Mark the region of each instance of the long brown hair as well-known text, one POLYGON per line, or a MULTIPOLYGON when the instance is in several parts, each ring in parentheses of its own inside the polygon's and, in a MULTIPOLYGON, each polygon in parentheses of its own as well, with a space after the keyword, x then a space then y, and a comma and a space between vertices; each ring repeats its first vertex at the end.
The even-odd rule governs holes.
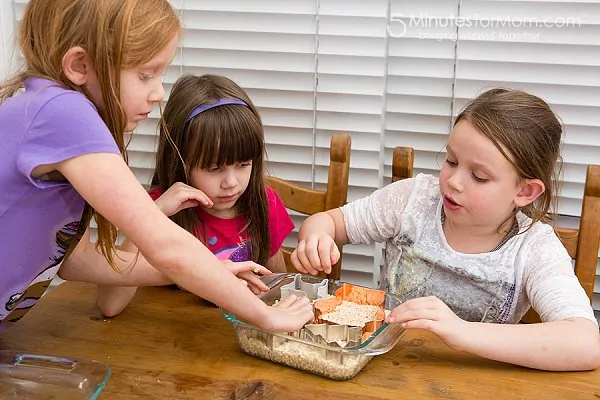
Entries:
MULTIPOLYGON (((97 107, 101 117, 112 134, 125 160, 127 160, 124 132, 126 125, 126 117, 120 101, 120 70, 134 68, 147 62, 163 49, 172 38, 181 32, 181 21, 167 0, 30 0, 19 27, 19 45, 25 59, 25 67, 13 77, 0 86, 0 102, 13 95, 23 84, 24 80, 30 77, 38 77, 51 80, 68 89, 80 92, 93 101, 85 89, 72 83, 63 73, 62 58, 69 49, 79 45, 87 51, 99 81, 102 95, 103 107, 97 107)), ((99 228, 97 246, 113 268, 118 270, 113 257, 117 232, 115 227, 101 215, 93 212, 99 228)))
MULTIPOLYGON (((265 150, 263 126, 260 116, 245 91, 230 79, 221 76, 211 75, 196 76, 185 75, 179 78, 172 89, 161 119, 159 143, 156 158, 156 165, 152 186, 157 187, 164 191, 177 182, 189 183, 189 174, 194 168, 207 169, 214 165, 223 166, 252 160, 252 170, 248 187, 236 203, 237 213, 245 218, 245 224, 251 244, 253 261, 263 264, 268 260, 270 250, 268 210, 264 179, 264 158, 265 150), (242 100, 248 106, 234 105, 224 105, 209 109, 199 114, 186 123, 186 119, 197 106, 212 103, 223 98, 232 98, 242 100)), ((172 216, 172 220, 185 229, 197 236, 206 244, 206 234, 196 229, 201 222, 193 209, 186 209, 172 216)))
POLYGON ((563 130, 561 122, 543 99, 519 90, 496 88, 485 92, 465 106, 456 119, 454 125, 462 120, 467 120, 489 139, 512 165, 520 179, 540 179, 543 183, 546 189, 534 202, 524 207, 521 211, 532 219, 532 223, 552 220, 550 213, 551 206, 557 212, 557 203, 558 180, 562 164, 560 149, 563 130))

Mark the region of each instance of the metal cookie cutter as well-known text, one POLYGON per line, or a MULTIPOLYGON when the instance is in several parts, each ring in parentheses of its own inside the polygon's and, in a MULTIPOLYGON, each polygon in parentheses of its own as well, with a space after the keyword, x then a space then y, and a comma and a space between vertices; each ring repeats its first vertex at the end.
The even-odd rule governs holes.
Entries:
POLYGON ((306 332, 306 339, 317 343, 329 345, 336 345, 343 348, 347 346, 353 347, 359 345, 361 342, 363 327, 353 327, 346 325, 313 324, 308 324, 305 326, 306 332))
POLYGON ((301 274, 295 274, 294 281, 286 285, 280 287, 281 294, 280 299, 282 300, 291 294, 301 297, 305 296, 312 300, 328 297, 328 279, 324 279, 319 283, 313 283, 303 282, 301 274))

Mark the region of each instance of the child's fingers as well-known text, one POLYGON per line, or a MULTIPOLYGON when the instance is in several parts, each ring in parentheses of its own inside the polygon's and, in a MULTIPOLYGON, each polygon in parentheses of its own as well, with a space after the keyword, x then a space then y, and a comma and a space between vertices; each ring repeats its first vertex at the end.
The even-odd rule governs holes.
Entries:
POLYGON ((402 323, 402 327, 406 329, 423 329, 431 332, 435 332, 435 322, 431 320, 425 319, 420 319, 418 320, 414 320, 402 323))
POLYGON ((292 312, 298 319, 305 323, 310 322, 314 320, 314 312, 312 304, 307 297, 299 297, 289 308, 288 306, 288 311, 292 312))
POLYGON ((291 254, 290 257, 292 264, 299 272, 304 273, 308 273, 308 272, 299 260, 298 257, 298 253, 296 248, 291 254))
POLYGON ((328 274, 331 272, 331 250, 332 244, 335 248, 335 243, 330 243, 326 240, 319 241, 317 251, 320 262, 324 272, 328 274))
POLYGON ((189 188, 186 193, 186 195, 191 198, 189 199, 194 199, 196 200, 203 205, 209 207, 211 207, 213 204, 212 200, 203 192, 197 189, 190 187, 189 188))
POLYGON ((180 204, 178 212, 184 209, 196 207, 199 205, 199 202, 195 200, 188 200, 180 204))
POLYGON ((435 309, 427 308, 422 308, 418 309, 412 310, 389 315, 388 319, 389 323, 401 323, 418 320, 425 320, 436 321, 440 320, 440 314, 439 310, 435 309))
POLYGON ((333 242, 333 247, 331 252, 330 255, 331 259, 331 263, 332 265, 336 263, 337 263, 340 258, 341 255, 339 250, 336 244, 334 243, 333 242))
POLYGON ((255 286, 251 284, 248 285, 250 286, 248 286, 253 293, 253 294, 258 295, 259 295, 264 291, 262 291, 258 288, 255 286))
MULTIPOLYGON (((331 264, 333 269, 333 265, 339 260, 341 255, 340 252, 340 248, 339 250, 335 244, 334 244, 330 254, 329 255, 331 258, 331 264)), ((331 269, 328 273, 327 271, 328 274, 331 273, 331 269)))
POLYGON ((189 200, 196 200, 201 204, 208 207, 212 206, 213 204, 212 200, 202 191, 191 186, 181 183, 175 183, 167 192, 173 190, 174 194, 179 198, 182 203, 189 200))
POLYGON ((241 262, 232 262, 229 266, 230 271, 237 275, 238 273, 245 272, 252 272, 259 275, 267 275, 272 274, 272 271, 263 266, 252 261, 245 261, 241 262))
POLYGON ((319 253, 319 241, 315 238, 311 238, 306 242, 305 249, 305 254, 310 265, 312 267, 316 270, 319 271, 323 270, 319 253))
POLYGON ((250 285, 256 288, 261 292, 268 291, 269 287, 257 276, 250 272, 246 271, 247 272, 243 272, 239 273, 238 277, 242 278, 247 281, 250 285))
POLYGON ((411 299, 406 301, 392 310, 386 321, 390 323, 399 323, 411 320, 424 318, 427 319, 439 319, 445 307, 448 307, 436 297, 432 296, 424 297, 411 299))
POLYGON ((282 308, 286 308, 290 306, 292 304, 298 299, 296 295, 290 294, 290 295, 286 297, 273 306, 275 307, 282 308))
MULTIPOLYGON (((303 296, 302 297, 298 297, 294 295, 289 295, 278 303, 277 307, 281 309, 286 309, 291 311, 305 308, 307 304, 310 305, 310 301, 307 297, 303 296)), ((312 310, 312 304, 311 307, 311 312, 312 310)))
POLYGON ((307 256, 306 242, 303 240, 298 243, 298 246, 296 250, 296 254, 299 262, 309 274, 315 275, 318 274, 318 270, 312 265, 307 256))

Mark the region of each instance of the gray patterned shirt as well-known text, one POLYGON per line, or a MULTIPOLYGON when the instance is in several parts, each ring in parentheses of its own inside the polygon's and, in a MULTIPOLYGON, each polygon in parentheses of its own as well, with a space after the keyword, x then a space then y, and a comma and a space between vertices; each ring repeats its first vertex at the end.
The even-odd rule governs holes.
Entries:
MULTIPOLYGON (((386 242, 385 262, 381 272, 381 288, 397 295, 406 300, 424 296, 436 296, 446 303, 459 317, 467 321, 501 323, 518 323, 529 308, 533 307, 544 322, 576 317, 586 318, 597 324, 590 302, 573 271, 571 259, 550 225, 537 222, 526 232, 514 236, 495 251, 477 254, 460 253, 452 249, 446 241, 441 224, 442 201, 437 177, 421 174, 416 177, 391 184, 363 198, 342 207, 348 239, 352 244, 363 243, 386 242)), ((529 226, 531 219, 519 212, 516 218, 521 230, 529 226)))

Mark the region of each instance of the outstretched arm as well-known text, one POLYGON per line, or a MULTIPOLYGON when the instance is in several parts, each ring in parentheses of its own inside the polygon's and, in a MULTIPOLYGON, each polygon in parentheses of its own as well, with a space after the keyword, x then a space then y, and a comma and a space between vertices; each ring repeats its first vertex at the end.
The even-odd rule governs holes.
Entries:
POLYGON ((284 309, 277 309, 267 306, 249 290, 230 272, 223 268, 219 260, 193 236, 167 218, 153 202, 119 155, 106 153, 93 153, 72 158, 50 166, 63 174, 91 206, 103 215, 136 244, 148 262, 173 281, 191 292, 228 309, 243 319, 261 328, 283 331, 297 330, 313 317, 311 305, 301 299, 296 304, 284 309), (89 176, 88 171, 94 171, 92 180, 89 176))
POLYGON ((594 369, 600 366, 600 335, 596 324, 584 318, 573 318, 557 321, 534 324, 499 324, 468 322, 461 319, 452 312, 449 307, 436 297, 424 297, 409 300, 394 309, 388 318, 388 323, 401 323, 406 329, 424 329, 437 335, 447 344, 454 349, 468 352, 491 359, 537 369, 557 371, 586 370, 594 369))

